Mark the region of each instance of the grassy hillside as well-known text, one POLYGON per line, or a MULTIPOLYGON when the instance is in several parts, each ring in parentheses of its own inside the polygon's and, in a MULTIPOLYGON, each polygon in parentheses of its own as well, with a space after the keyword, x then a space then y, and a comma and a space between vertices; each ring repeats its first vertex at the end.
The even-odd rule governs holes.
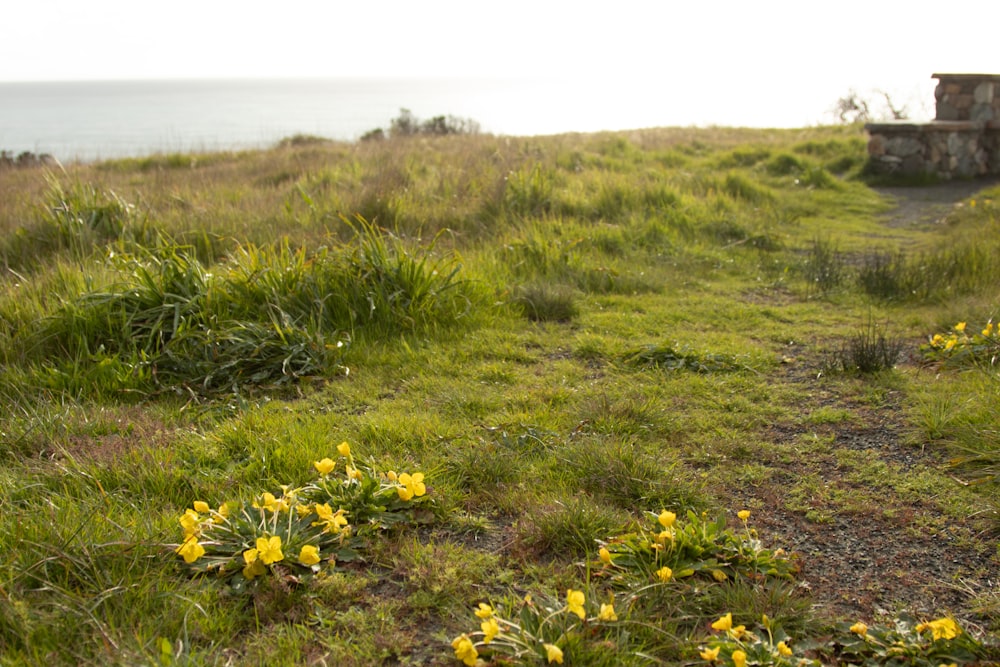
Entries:
POLYGON ((0 553, 0 664, 577 664, 800 664, 799 660, 886 664, 902 653, 918 665, 998 659, 997 533, 998 406, 999 188, 935 189, 946 216, 889 216, 897 202, 862 180, 865 139, 859 127, 794 130, 676 129, 531 138, 472 136, 416 137, 346 144, 300 139, 263 152, 158 156, 73 166, 0 170, 0 553))

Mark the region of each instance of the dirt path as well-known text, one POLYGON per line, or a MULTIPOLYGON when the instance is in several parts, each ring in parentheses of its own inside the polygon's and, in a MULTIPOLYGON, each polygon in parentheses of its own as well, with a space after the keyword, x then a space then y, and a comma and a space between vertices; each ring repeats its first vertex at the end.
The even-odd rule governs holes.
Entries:
POLYGON ((912 187, 889 187, 875 188, 878 192, 896 200, 896 207, 885 216, 885 225, 895 228, 920 228, 941 223, 956 205, 984 189, 1000 184, 1000 179, 986 179, 970 181, 950 181, 928 186, 912 187))
MULTIPOLYGON (((845 384, 818 379, 819 363, 802 362, 785 367, 782 382, 792 384, 806 397, 798 421, 773 425, 764 437, 771 442, 771 460, 761 461, 775 472, 765 483, 743 491, 741 499, 753 507, 757 527, 768 544, 792 550, 801 556, 801 580, 821 606, 839 618, 874 620, 904 611, 923 617, 952 614, 967 628, 980 628, 983 618, 976 612, 977 596, 1000 587, 1000 558, 994 541, 983 536, 989 525, 984 516, 943 517, 938 498, 921 496, 915 489, 900 488, 898 479, 920 479, 947 473, 942 451, 934 447, 921 448, 909 441, 902 393, 888 390, 876 404, 846 393, 845 384), (838 420, 812 422, 809 416, 824 410, 842 415, 838 420)), ((915 228, 938 224, 961 202, 1000 181, 951 182, 927 187, 882 188, 878 191, 895 199, 898 205, 884 217, 884 224, 896 228, 915 228)))
POLYGON ((998 585, 995 545, 981 538, 984 517, 944 517, 935 497, 920 497, 918 484, 912 489, 898 486, 900 478, 924 479, 945 469, 944 461, 932 447, 922 448, 908 442, 901 394, 889 391, 878 407, 838 392, 839 383, 817 381, 814 369, 790 369, 785 381, 798 385, 808 397, 802 406, 803 421, 774 425, 767 435, 773 444, 773 459, 765 463, 777 473, 750 494, 760 509, 757 526, 769 545, 782 546, 800 555, 802 568, 800 579, 818 601, 838 618, 876 619, 902 611, 922 616, 954 615, 967 627, 977 627, 981 622, 973 608, 975 595, 998 585), (836 423, 814 423, 808 416, 833 408, 846 416, 836 423))

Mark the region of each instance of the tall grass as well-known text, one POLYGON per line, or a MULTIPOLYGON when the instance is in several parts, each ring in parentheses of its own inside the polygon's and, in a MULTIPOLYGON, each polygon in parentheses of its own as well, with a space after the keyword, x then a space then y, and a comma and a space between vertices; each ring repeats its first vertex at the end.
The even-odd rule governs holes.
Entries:
POLYGON ((884 301, 924 301, 939 300, 968 294, 995 283, 994 278, 1000 268, 1000 247, 994 239, 961 241, 951 246, 910 256, 904 252, 877 252, 866 255, 857 273, 857 280, 860 287, 866 294, 884 301))
POLYGON ((113 258, 117 276, 110 285, 69 300, 41 322, 37 329, 23 333, 32 344, 22 343, 30 357, 51 369, 44 376, 52 388, 70 390, 91 382, 109 389, 148 391, 158 388, 181 388, 198 393, 238 390, 244 386, 281 384, 311 375, 325 375, 341 362, 344 343, 356 338, 379 340, 456 324, 470 311, 477 297, 470 285, 457 279, 460 266, 453 257, 434 258, 432 245, 411 252, 403 242, 361 218, 356 218, 354 241, 310 252, 281 243, 268 247, 240 246, 224 264, 208 269, 187 248, 165 245, 113 258))

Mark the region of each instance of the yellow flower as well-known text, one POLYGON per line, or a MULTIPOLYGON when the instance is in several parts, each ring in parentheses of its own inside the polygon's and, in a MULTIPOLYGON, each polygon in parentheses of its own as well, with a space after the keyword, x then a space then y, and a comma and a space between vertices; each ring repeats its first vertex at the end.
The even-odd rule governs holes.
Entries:
POLYGON ((340 455, 347 458, 351 458, 351 449, 349 444, 345 441, 337 445, 337 449, 340 455))
POLYGON ((476 616, 482 619, 487 619, 493 616, 494 610, 489 604, 485 603, 479 603, 479 608, 474 612, 476 616))
POLYGON ((942 618, 937 620, 919 624, 916 628, 917 632, 923 632, 929 629, 932 631, 933 640, 944 639, 952 639, 961 634, 961 630, 955 621, 950 618, 942 618))
POLYGON ((312 513, 313 509, 311 506, 307 505, 297 504, 296 507, 296 511, 299 518, 303 518, 307 516, 312 513))
POLYGON ((425 477, 423 473, 417 472, 412 475, 405 473, 399 475, 398 480, 407 490, 411 497, 419 497, 425 495, 426 491, 426 487, 423 481, 425 477))
POLYGON ((674 533, 672 529, 662 530, 656 537, 656 542, 660 545, 665 544, 668 540, 672 541, 674 537, 674 533))
POLYGON ((793 653, 791 649, 787 645, 785 641, 780 641, 776 647, 779 655, 786 657, 791 656, 793 653))
POLYGON ((602 621, 610 622, 619 620, 612 604, 601 604, 598 619, 602 621))
POLYGON ((863 637, 867 635, 868 626, 862 622, 858 621, 848 629, 853 633, 863 637))
POLYGON ((734 665, 734 667, 746 667, 746 662, 747 656, 745 652, 741 650, 737 650, 732 653, 731 657, 734 665))
POLYGON ((662 566, 656 573, 657 578, 662 582, 669 582, 672 577, 672 569, 666 566, 662 566))
POLYGON ((333 471, 335 467, 335 462, 331 459, 327 457, 319 461, 314 461, 313 465, 320 475, 325 477, 333 471))
POLYGON ((258 550, 254 547, 243 552, 243 557, 246 564, 242 571, 245 578, 251 580, 257 576, 263 575, 266 571, 264 564, 258 557, 258 550))
POLYGON ((496 619, 492 617, 482 622, 480 626, 484 634, 484 638, 483 640, 484 644, 488 644, 500 633, 500 628, 496 619))
POLYGON ((751 515, 751 511, 745 509, 741 510, 737 513, 738 518, 745 523, 747 522, 751 515))
POLYGON ((729 635, 736 639, 741 639, 746 634, 746 630, 744 625, 738 625, 729 630, 729 635))
POLYGON ((185 562, 189 564, 193 563, 199 559, 205 553, 205 549, 199 543, 197 539, 194 535, 189 535, 181 545, 176 549, 176 553, 182 556, 185 562))
POLYGON ((178 519, 182 527, 186 538, 198 534, 200 530, 200 520, 198 514, 193 509, 189 509, 178 519))
POLYGON ((217 512, 221 517, 225 519, 229 516, 229 508, 227 504, 223 503, 218 508, 217 512))
POLYGON ((210 508, 207 502, 201 501, 194 501, 193 506, 194 510, 199 513, 210 513, 210 508))
POLYGON ((719 569, 714 569, 710 571, 712 575, 715 580, 720 582, 728 580, 728 575, 723 571, 719 569))
POLYGON ((474 667, 478 658, 478 652, 470 638, 467 635, 463 634, 454 639, 452 643, 456 658, 469 667, 474 667))
POLYGON ((663 510, 658 517, 658 522, 665 528, 670 528, 674 523, 676 519, 676 514, 667 510, 663 510))
POLYGON ((551 644, 543 644, 546 651, 548 663, 554 663, 563 664, 563 651, 558 646, 551 644))
POLYGON ((263 508, 269 511, 276 513, 280 511, 288 511, 289 507, 288 501, 283 498, 279 499, 269 492, 263 493, 259 502, 254 501, 253 506, 257 508, 263 508))
POLYGON ((301 564, 308 566, 314 565, 320 562, 319 549, 313 545, 304 545, 301 550, 298 559, 301 564))
POLYGON ((733 627, 732 622, 732 613, 728 613, 721 617, 710 625, 715 631, 725 631, 729 630, 733 627))
POLYGON ((700 657, 704 660, 710 662, 714 662, 717 660, 720 650, 719 646, 715 648, 706 648, 700 651, 700 657))
POLYGON ((320 520, 312 523, 312 526, 324 526, 324 532, 328 532, 334 534, 339 534, 343 528, 348 525, 348 521, 345 515, 345 510, 341 508, 334 512, 328 503, 314 505, 314 509, 320 520))
POLYGON ((281 551, 281 540, 280 536, 273 536, 269 538, 265 537, 257 538, 256 543, 257 554, 260 560, 266 565, 281 561, 284 557, 281 551))
POLYGON ((941 347, 944 343, 944 337, 940 333, 936 333, 931 339, 930 344, 934 347, 941 347))
POLYGON ((610 552, 604 547, 599 548, 599 557, 601 561, 607 565, 610 565, 612 562, 612 558, 610 552))
POLYGON ((954 327, 955 332, 964 333, 966 326, 967 322, 958 322, 954 327))
POLYGON ((361 481, 363 478, 363 473, 350 464, 347 464, 345 470, 347 477, 354 480, 361 481))
POLYGON ((586 614, 584 609, 585 597, 583 591, 575 591, 570 588, 567 592, 567 610, 571 613, 576 614, 581 620, 585 618, 586 614))
POLYGON ((395 471, 391 470, 386 473, 386 477, 390 480, 389 481, 394 483, 396 482, 398 477, 395 471))
POLYGON ((946 342, 945 347, 944 346, 945 351, 949 351, 955 347, 958 342, 956 336, 950 336, 946 342))

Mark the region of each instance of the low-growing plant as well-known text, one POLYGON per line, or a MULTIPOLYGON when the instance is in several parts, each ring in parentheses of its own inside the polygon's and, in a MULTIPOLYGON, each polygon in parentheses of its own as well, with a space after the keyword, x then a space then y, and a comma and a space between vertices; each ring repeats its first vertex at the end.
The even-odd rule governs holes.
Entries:
MULTIPOLYGON (((743 625, 734 625, 732 613, 727 613, 711 624, 712 630, 718 634, 706 643, 699 647, 699 657, 709 664, 742 667, 749 665, 768 665, 776 667, 819 667, 821 661, 807 657, 801 652, 797 653, 800 643, 793 640, 780 626, 775 624, 765 615, 761 619, 761 631, 751 632, 743 625)), ((809 642, 803 642, 803 646, 810 646, 809 642)))
POLYGON ((864 327, 845 340, 826 365, 831 370, 869 374, 894 368, 903 350, 903 342, 898 338, 887 335, 885 328, 876 323, 870 315, 864 327))
POLYGON ((603 542, 599 551, 598 569, 594 576, 606 578, 618 587, 630 587, 635 581, 651 583, 698 577, 721 582, 733 577, 761 580, 771 577, 789 579, 797 570, 796 564, 782 549, 772 550, 764 547, 756 532, 748 523, 750 512, 744 509, 737 513, 743 530, 735 531, 729 527, 725 515, 710 521, 707 516, 688 511, 686 520, 679 520, 674 512, 663 510, 659 514, 648 512, 650 520, 635 530, 603 542))
MULTIPOLYGON (((602 634, 619 622, 612 595, 605 604, 598 602, 581 590, 567 589, 564 600, 549 594, 527 595, 520 599, 507 597, 497 609, 487 603, 480 603, 474 613, 481 621, 479 631, 461 634, 453 639, 452 646, 456 658, 469 667, 481 664, 481 655, 500 663, 511 661, 541 664, 563 664, 569 645, 582 642, 598 644, 602 634)), ((620 650, 612 644, 612 651, 620 650)))
POLYGON ((679 370, 685 370, 701 373, 724 372, 741 370, 746 367, 738 362, 737 358, 730 355, 715 353, 704 353, 693 350, 686 346, 674 346, 666 344, 648 345, 624 354, 624 360, 627 364, 674 371, 679 370))
POLYGON ((1000 328, 990 320, 981 330, 970 333, 967 322, 958 322, 947 333, 935 333, 926 344, 921 345, 920 350, 925 359, 942 362, 956 366, 973 366, 983 368, 993 368, 1000 357, 1000 328))
POLYGON ((954 619, 947 617, 929 621, 919 622, 907 615, 900 615, 890 626, 878 625, 869 626, 862 622, 842 622, 837 625, 837 635, 820 651, 833 653, 838 662, 871 667, 886 665, 912 665, 918 667, 937 667, 945 665, 970 664, 985 656, 985 647, 963 630, 954 619))
POLYGON ((349 443, 343 442, 337 448, 344 465, 342 475, 334 475, 338 463, 327 457, 314 463, 319 479, 302 487, 283 486, 280 496, 266 491, 249 502, 225 503, 214 509, 205 501, 196 501, 179 519, 183 532, 183 541, 172 548, 194 572, 210 574, 229 581, 235 590, 246 590, 249 584, 262 575, 290 577, 318 572, 322 568, 358 559, 367 539, 373 535, 404 523, 416 523, 426 519, 421 510, 429 499, 423 473, 376 472, 371 465, 355 462, 349 443))

